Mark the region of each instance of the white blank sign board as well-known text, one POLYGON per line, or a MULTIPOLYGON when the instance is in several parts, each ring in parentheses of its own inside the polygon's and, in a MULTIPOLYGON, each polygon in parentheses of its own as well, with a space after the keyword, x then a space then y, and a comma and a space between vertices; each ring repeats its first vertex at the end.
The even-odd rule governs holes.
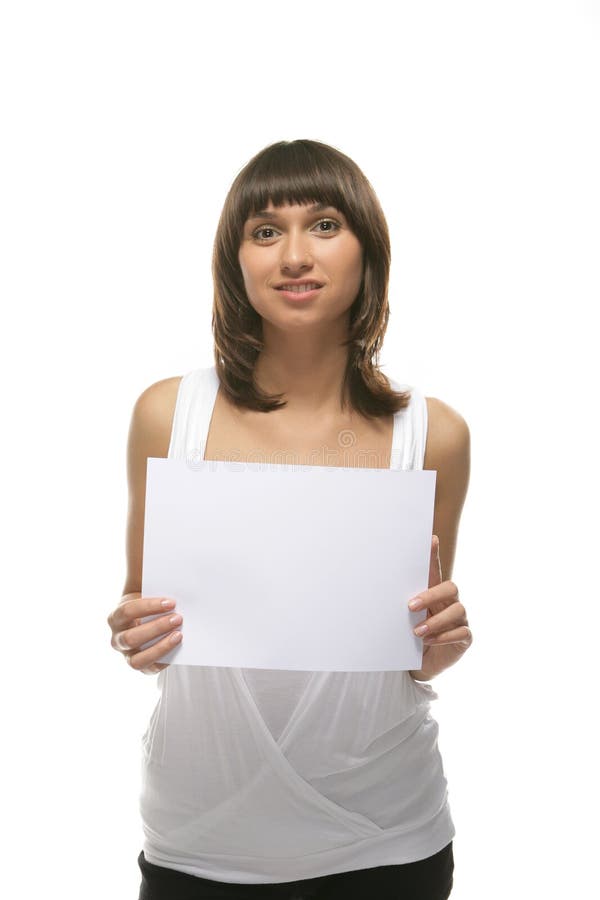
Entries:
POLYGON ((142 596, 174 597, 183 620, 181 643, 160 659, 171 664, 319 671, 378 671, 422 668, 422 641, 412 630, 425 616, 425 611, 414 613, 407 608, 408 599, 428 587, 436 471, 203 461, 191 463, 184 459, 148 458, 144 534, 142 596))

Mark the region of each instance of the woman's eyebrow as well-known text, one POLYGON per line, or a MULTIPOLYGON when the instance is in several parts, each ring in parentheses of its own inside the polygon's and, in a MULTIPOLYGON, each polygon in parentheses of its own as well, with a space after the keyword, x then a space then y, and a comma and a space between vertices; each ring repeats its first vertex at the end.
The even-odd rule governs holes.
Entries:
MULTIPOLYGON (((273 218, 278 218, 279 214, 276 210, 268 210, 267 209, 256 211, 253 215, 249 216, 247 221, 251 221, 255 219, 268 217, 273 218)), ((311 205, 307 210, 307 214, 310 214, 328 209, 334 209, 336 208, 326 203, 321 202, 311 205)))

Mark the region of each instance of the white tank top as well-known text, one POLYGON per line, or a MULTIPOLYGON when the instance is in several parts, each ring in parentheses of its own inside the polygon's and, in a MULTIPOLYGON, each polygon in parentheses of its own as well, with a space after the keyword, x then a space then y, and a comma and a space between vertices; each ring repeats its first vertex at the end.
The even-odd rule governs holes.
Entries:
MULTIPOLYGON (((158 674, 159 698, 143 737, 140 806, 144 836, 143 854, 150 863, 216 881, 244 883, 273 883, 298 880, 375 866, 409 863, 435 854, 453 839, 455 832, 448 801, 447 785, 437 742, 438 724, 429 711, 429 702, 438 697, 429 684, 415 682, 407 671, 359 672, 307 672, 182 665, 171 665, 158 674)), ((202 459, 219 384, 215 366, 188 371, 179 384, 168 458, 202 459)), ((389 379, 394 390, 411 390, 410 405, 394 415, 391 469, 422 469, 427 431, 426 398, 415 388, 389 379)))

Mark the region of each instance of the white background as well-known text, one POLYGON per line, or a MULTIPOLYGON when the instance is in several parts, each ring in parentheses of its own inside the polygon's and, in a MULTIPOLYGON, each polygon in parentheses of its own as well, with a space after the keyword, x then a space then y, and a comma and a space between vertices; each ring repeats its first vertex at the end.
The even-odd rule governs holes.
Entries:
POLYGON ((432 681, 440 696, 434 704, 455 824, 455 900, 590 896, 597 885, 597 688, 595 660, 598 632, 597 326, 593 325, 599 294, 600 139, 598 122, 600 34, 597 2, 467 2, 306 4, 77 2, 4 2, 0 16, 0 187, 4 464, 2 474, 4 653, 2 776, 4 880, 14 878, 11 898, 56 894, 65 898, 137 898, 142 833, 137 810, 141 737, 158 696, 155 679, 133 672, 110 646, 106 617, 120 598, 125 576, 126 438, 134 401, 150 383, 212 363, 210 254, 218 217, 231 180, 254 153, 273 141, 306 137, 329 142, 355 159, 375 187, 392 234, 391 318, 380 362, 385 372, 445 401, 462 413, 471 428, 472 470, 453 574, 475 635, 474 646, 460 663, 432 681))

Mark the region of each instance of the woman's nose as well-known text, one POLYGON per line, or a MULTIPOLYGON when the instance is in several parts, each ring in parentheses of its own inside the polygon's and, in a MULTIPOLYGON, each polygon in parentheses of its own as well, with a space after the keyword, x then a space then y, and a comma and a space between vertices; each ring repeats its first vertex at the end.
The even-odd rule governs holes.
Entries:
POLYGON ((281 249, 280 264, 283 269, 291 269, 303 266, 312 265, 312 258, 308 236, 299 232, 290 231, 280 244, 281 249))

